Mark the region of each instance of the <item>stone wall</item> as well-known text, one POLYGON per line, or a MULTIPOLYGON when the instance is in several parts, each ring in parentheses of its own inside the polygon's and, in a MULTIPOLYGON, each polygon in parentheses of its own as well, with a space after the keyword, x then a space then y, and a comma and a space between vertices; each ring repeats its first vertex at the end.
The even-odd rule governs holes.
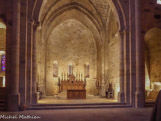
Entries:
POLYGON ((160 67, 161 63, 160 59, 161 53, 160 47, 161 43, 161 35, 160 37, 161 30, 158 28, 161 28, 161 23, 160 25, 161 17, 161 5, 159 4, 157 4, 157 0, 142 0, 142 15, 141 19, 142 25, 142 30, 145 41, 146 48, 145 49, 145 53, 146 57, 145 62, 145 82, 146 96, 148 100, 155 101, 156 98, 158 93, 158 86, 160 90, 161 88, 161 79, 160 72, 161 74, 160 67))
MULTIPOLYGON (((5 51, 6 43, 6 29, 2 28, 0 28, 0 51, 5 51)), ((0 23, 1 25, 1 21, 0 23)))
POLYGON ((146 48, 147 46, 146 50, 147 49, 146 53, 147 57, 146 62, 147 60, 147 64, 149 75, 151 82, 161 82, 161 74, 160 76, 161 70, 160 71, 161 65, 161 34, 160 36, 161 31, 160 29, 154 28, 152 29, 148 32, 147 33, 145 37, 146 41, 146 48))
POLYGON ((120 39, 118 31, 118 24, 115 17, 114 16, 112 12, 111 12, 110 16, 109 20, 110 19, 108 26, 108 39, 106 40, 105 49, 105 74, 106 84, 106 88, 108 88, 110 82, 111 84, 112 82, 112 84, 114 91, 114 96, 116 100, 117 98, 117 94, 119 90, 120 86, 120 39))
POLYGON ((46 64, 46 95, 53 95, 58 93, 58 78, 53 77, 53 67, 54 61, 58 61, 58 77, 62 78, 61 77, 61 73, 69 73, 68 68, 69 64, 73 65, 74 69, 73 70, 73 74, 80 73, 84 74, 84 64, 89 63, 90 67, 90 76, 87 80, 87 86, 86 84, 87 93, 92 94, 96 93, 95 92, 95 83, 94 78, 96 78, 96 56, 97 58, 95 41, 91 32, 82 24, 79 21, 72 19, 63 22, 55 28, 53 30, 49 38, 47 43, 46 64))
POLYGON ((46 44, 42 37, 42 31, 40 30, 39 29, 36 35, 37 44, 36 42, 37 46, 37 79, 38 91, 42 92, 44 97, 45 95, 45 53, 46 55, 45 50, 45 46, 46 44))

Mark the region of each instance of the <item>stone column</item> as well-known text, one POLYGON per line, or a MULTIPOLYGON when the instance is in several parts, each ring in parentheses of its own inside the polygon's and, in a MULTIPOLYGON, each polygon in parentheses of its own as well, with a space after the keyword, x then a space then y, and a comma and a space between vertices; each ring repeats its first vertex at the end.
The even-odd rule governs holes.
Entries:
POLYGON ((28 106, 31 105, 32 99, 32 47, 33 33, 33 20, 28 20, 28 30, 27 45, 27 86, 26 84, 27 88, 27 93, 26 97, 27 95, 26 102, 28 106))
POLYGON ((144 85, 145 81, 145 60, 144 55, 145 57, 144 52, 144 39, 142 38, 141 31, 141 0, 135 0, 135 12, 136 14, 135 19, 136 25, 135 23, 136 27, 136 84, 135 101, 135 107, 144 107, 145 99, 145 83, 144 85))
POLYGON ((38 26, 38 24, 36 23, 34 23, 33 28, 33 39, 32 44, 33 42, 32 46, 33 44, 32 49, 32 54, 33 52, 32 57, 33 55, 32 60, 32 68, 33 72, 32 77, 32 104, 37 104, 38 99, 37 86, 37 77, 36 79, 37 73, 37 62, 36 58, 37 60, 36 54, 37 50, 36 45, 36 34, 38 26))
POLYGON ((12 6, 13 4, 12 12, 13 10, 12 19, 12 42, 11 49, 12 53, 11 57, 12 61, 11 62, 11 66, 12 70, 11 71, 11 75, 10 75, 12 80, 10 80, 10 93, 8 95, 8 110, 11 111, 18 111, 19 109, 20 100, 19 87, 19 52, 20 36, 20 0, 12 0, 12 6))
POLYGON ((21 31, 20 40, 21 40, 20 43, 20 68, 19 72, 20 71, 19 75, 20 79, 19 77, 20 83, 19 82, 20 86, 20 93, 21 95, 20 100, 20 104, 21 110, 24 110, 24 108, 26 104, 26 84, 27 78, 26 80, 27 68, 27 50, 26 52, 27 48, 27 17, 28 5, 28 1, 26 0, 21 0, 21 15, 22 13, 20 27, 21 31))
POLYGON ((118 100, 120 103, 124 103, 125 101, 125 89, 124 85, 125 81, 124 76, 124 64, 125 66, 124 61, 124 41, 125 43, 124 39, 125 41, 126 32, 127 31, 123 30, 121 31, 120 32, 120 39, 121 37, 120 46, 120 90, 118 100))
MULTIPOLYGON (((102 79, 101 83, 102 81, 101 86, 101 96, 105 97, 106 95, 105 90, 106 92, 105 85, 105 44, 102 45, 102 51, 101 49, 102 58, 101 56, 102 60, 102 63, 101 61, 102 65, 102 69, 101 67, 102 71, 102 78, 100 79, 102 79)), ((103 40, 104 42, 106 41, 104 40, 103 40)))

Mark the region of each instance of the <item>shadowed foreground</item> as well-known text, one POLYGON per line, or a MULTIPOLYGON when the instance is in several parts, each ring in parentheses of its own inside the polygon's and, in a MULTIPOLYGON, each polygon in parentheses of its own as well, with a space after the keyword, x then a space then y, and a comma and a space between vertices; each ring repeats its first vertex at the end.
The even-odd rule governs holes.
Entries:
POLYGON ((152 112, 152 108, 143 108, 139 109, 133 108, 111 108, 113 109, 108 108, 106 109, 82 109, 64 110, 35 110, 20 112, 0 112, 0 116, 1 116, 0 120, 3 121, 7 120, 2 118, 8 118, 5 116, 13 116, 12 119, 6 121, 15 121, 19 120, 28 121, 66 121, 149 121, 152 112), (25 119, 25 115, 27 117, 28 115, 28 119, 25 119), (16 119, 13 119, 14 118, 16 119), (34 119, 35 118, 37 119, 34 119))

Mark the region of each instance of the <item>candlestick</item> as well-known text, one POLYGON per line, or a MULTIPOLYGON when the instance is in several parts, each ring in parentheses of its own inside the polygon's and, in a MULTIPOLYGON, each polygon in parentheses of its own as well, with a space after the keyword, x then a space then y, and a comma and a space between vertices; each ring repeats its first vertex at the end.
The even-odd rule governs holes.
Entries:
POLYGON ((61 75, 61 80, 63 80, 63 72, 61 75))

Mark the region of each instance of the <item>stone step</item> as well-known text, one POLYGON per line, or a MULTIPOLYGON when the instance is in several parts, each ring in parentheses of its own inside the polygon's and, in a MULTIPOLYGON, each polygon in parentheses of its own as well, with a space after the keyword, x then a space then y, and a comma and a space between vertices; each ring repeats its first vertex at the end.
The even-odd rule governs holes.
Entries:
POLYGON ((4 111, 6 109, 4 107, 0 107, 0 111, 4 111))
POLYGON ((86 104, 82 105, 84 104, 76 105, 70 105, 72 104, 68 105, 61 105, 63 104, 57 105, 53 105, 49 104, 51 105, 45 104, 47 105, 43 104, 45 105, 41 104, 41 105, 39 104, 37 105, 33 105, 27 108, 27 110, 49 110, 64 109, 82 109, 97 108, 121 108, 125 107, 123 108, 127 107, 131 107, 130 105, 120 104, 116 104, 112 105, 108 104, 110 105, 104 104, 88 104, 84 105, 86 104))
POLYGON ((7 101, 5 100, 0 100, 0 103, 5 103, 7 101))
POLYGON ((5 103, 0 103, 0 107, 5 107, 5 103))
POLYGON ((127 105, 124 103, 80 103, 82 104, 75 103, 77 104, 72 103, 74 104, 39 104, 31 105, 35 107, 40 106, 80 106, 93 105, 127 105))
POLYGON ((146 102, 145 105, 145 107, 153 107, 155 103, 153 102, 146 102))
POLYGON ((6 104, 6 100, 0 100, 0 111, 4 111, 5 109, 6 104))

